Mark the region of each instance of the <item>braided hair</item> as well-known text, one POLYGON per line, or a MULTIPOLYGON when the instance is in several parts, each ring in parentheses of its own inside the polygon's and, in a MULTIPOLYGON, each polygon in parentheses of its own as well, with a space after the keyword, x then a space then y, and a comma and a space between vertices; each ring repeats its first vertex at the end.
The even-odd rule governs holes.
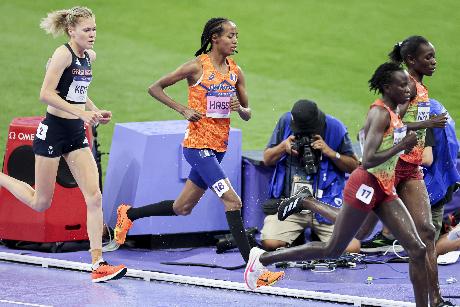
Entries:
POLYGON ((391 84, 392 80, 393 73, 400 71, 404 71, 403 67, 399 64, 393 62, 389 62, 382 64, 378 67, 369 81, 368 80, 370 91, 378 92, 383 95, 383 89, 385 84, 391 84))
POLYGON ((422 36, 410 36, 403 41, 396 44, 393 49, 388 55, 391 61, 395 63, 400 64, 406 61, 408 56, 415 56, 420 45, 425 44, 429 44, 428 40, 422 36))
POLYGON ((212 47, 212 42, 211 43, 212 35, 215 34, 221 35, 223 31, 223 27, 222 24, 226 22, 231 21, 230 20, 226 18, 219 17, 217 18, 212 18, 208 20, 204 27, 201 37, 201 45, 200 49, 196 51, 195 56, 198 56, 204 53, 205 53, 209 52, 212 47), (211 47, 207 48, 210 43, 211 47))

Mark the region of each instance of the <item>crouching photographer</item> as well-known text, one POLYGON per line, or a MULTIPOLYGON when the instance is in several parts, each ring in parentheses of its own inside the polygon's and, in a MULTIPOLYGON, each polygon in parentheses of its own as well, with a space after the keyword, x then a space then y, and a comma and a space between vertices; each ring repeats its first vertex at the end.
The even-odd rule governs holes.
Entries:
MULTIPOLYGON (((343 123, 330 115, 325 115, 314 102, 307 100, 299 100, 294 105, 291 111, 282 115, 273 131, 272 136, 264 152, 264 165, 276 167, 270 185, 269 198, 264 205, 265 218, 262 233, 262 246, 268 250, 274 250, 278 248, 291 246, 296 239, 303 234, 306 228, 310 228, 313 235, 323 242, 327 242, 332 234, 333 226, 331 222, 319 214, 306 211, 291 215, 283 221, 278 220, 277 211, 282 200, 295 194, 307 187, 314 197, 325 204, 323 209, 327 211, 329 206, 339 208, 342 204, 342 193, 345 183, 345 173, 351 173, 358 165, 358 160, 353 150, 351 141, 343 123)), ((353 252, 359 252, 359 241, 353 239, 346 251, 353 252)))

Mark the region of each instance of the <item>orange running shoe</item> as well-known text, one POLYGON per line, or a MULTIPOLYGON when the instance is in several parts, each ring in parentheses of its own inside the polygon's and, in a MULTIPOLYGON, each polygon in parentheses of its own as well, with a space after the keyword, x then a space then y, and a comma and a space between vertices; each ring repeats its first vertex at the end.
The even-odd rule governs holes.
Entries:
POLYGON ((126 273, 127 269, 124 265, 120 265, 116 266, 110 265, 106 262, 104 261, 99 264, 98 268, 92 271, 92 282, 104 282, 110 280, 114 280, 122 278, 126 273))
POLYGON ((257 281, 257 287, 266 286, 270 286, 274 284, 283 278, 285 274, 284 271, 273 272, 266 270, 268 271, 266 271, 260 275, 257 281))
POLYGON ((123 204, 118 207, 117 212, 117 219, 116 226, 114 230, 114 234, 116 242, 121 245, 125 243, 125 241, 127 233, 132 226, 133 222, 128 218, 127 214, 127 210, 131 208, 131 206, 124 204, 123 204))

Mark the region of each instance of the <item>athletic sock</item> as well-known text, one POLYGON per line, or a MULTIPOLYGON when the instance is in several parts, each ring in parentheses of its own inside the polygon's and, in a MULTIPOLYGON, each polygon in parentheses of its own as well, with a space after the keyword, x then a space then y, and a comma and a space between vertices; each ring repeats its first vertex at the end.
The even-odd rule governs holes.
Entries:
POLYGON ((158 203, 148 205, 140 207, 135 208, 133 207, 127 210, 127 214, 128 218, 132 221, 141 218, 153 216, 175 216, 176 214, 173 209, 174 200, 166 200, 158 203))
POLYGON ((249 258, 250 249, 250 245, 244 228, 242 219, 241 214, 241 209, 236 211, 227 211, 226 216, 230 231, 234 238, 238 248, 245 262, 248 262, 249 258))

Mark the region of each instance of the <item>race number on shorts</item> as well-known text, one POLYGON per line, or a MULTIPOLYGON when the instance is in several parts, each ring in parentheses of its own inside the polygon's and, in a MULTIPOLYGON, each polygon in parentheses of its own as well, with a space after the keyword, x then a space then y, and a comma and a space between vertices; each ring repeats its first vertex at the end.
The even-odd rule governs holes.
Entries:
POLYGON ((46 139, 47 129, 48 131, 48 126, 43 124, 44 123, 40 123, 38 127, 37 128, 36 137, 42 140, 44 140, 46 139))
POLYGON ((218 197, 222 197, 222 195, 226 192, 230 190, 230 188, 226 181, 223 178, 212 185, 212 188, 218 196, 218 197))
POLYGON ((374 189, 364 184, 361 184, 356 194, 356 198, 364 203, 369 205, 371 201, 374 194, 374 189))

